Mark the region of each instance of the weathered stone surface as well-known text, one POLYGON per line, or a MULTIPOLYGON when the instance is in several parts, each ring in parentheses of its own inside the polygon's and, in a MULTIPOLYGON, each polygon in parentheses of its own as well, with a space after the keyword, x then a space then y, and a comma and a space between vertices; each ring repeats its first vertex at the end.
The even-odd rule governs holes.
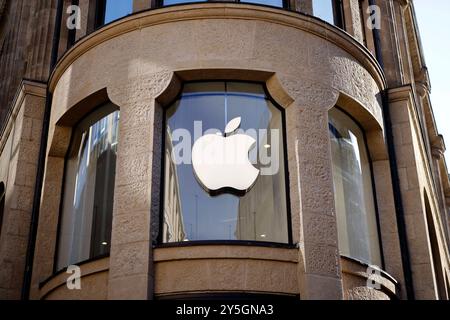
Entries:
MULTIPOLYGON (((60 283, 44 298, 103 299, 144 299, 176 293, 223 291, 245 291, 299 295, 303 299, 387 299, 392 294, 366 288, 363 271, 350 268, 339 256, 328 118, 328 111, 337 105, 354 117, 366 134, 368 149, 372 162, 381 240, 386 268, 399 282, 401 298, 405 298, 405 279, 396 214, 398 203, 394 202, 392 179, 380 94, 389 84, 388 96, 402 201, 416 298, 436 298, 432 253, 440 252, 443 272, 449 272, 448 245, 442 232, 441 198, 434 191, 433 181, 448 183, 442 190, 450 190, 446 172, 439 180, 427 164, 428 140, 434 141, 437 134, 427 98, 427 78, 417 45, 411 8, 406 2, 394 1, 391 5, 376 0, 383 12, 382 29, 393 31, 381 33, 384 75, 370 52, 362 48, 363 33, 358 0, 344 0, 344 9, 347 34, 314 18, 273 8, 240 4, 202 3, 148 11, 113 23, 91 36, 82 39, 60 62, 48 84, 53 98, 32 285, 32 298, 43 298, 49 291, 38 286, 40 282, 52 275, 63 186, 65 156, 69 147, 73 126, 97 105, 81 109, 74 109, 80 102, 102 91, 121 111, 115 187, 111 255, 98 272, 85 277, 86 289, 78 294, 64 289, 62 278, 54 277, 50 282, 60 283), (171 90, 176 91, 184 80, 224 78, 265 82, 275 101, 286 111, 287 156, 292 234, 298 249, 236 249, 232 246, 195 248, 171 248, 161 253, 152 249, 159 229, 162 134, 164 130, 162 96, 171 90), (437 241, 430 241, 428 228, 437 225, 437 241), (425 121, 426 134, 422 135, 419 118, 425 121), (432 212, 425 215, 427 204, 432 212), (402 13, 402 20, 393 19, 402 13)), ((22 279, 37 165, 46 89, 40 86, 40 91, 17 96, 21 105, 12 114, 0 142, 0 180, 6 183, 6 209, 0 244, 0 298, 18 298, 22 279)), ((55 7, 47 0, 37 3, 14 1, 9 14, 19 22, 17 28, 0 29, 0 48, 4 29, 9 35, 7 49, 0 58, 0 103, 8 108, 20 79, 24 74, 36 80, 47 81, 55 7), (27 28, 35 19, 45 22, 38 28, 27 28)), ((312 1, 291 0, 292 9, 313 14, 312 1)), ((82 30, 77 31, 77 40, 93 29, 92 15, 82 18, 82 30)), ((150 1, 134 0, 133 11, 149 9, 150 1)), ((81 0, 85 15, 93 1, 81 0)), ((367 37, 368 50, 374 53, 373 38, 367 37)), ((61 42, 67 42, 67 32, 62 29, 61 42)), ((442 158, 437 165, 446 168, 442 158)), ((0 121, 7 110, 2 107, 0 121)), ((4 1, 0 1, 0 15, 4 1)))

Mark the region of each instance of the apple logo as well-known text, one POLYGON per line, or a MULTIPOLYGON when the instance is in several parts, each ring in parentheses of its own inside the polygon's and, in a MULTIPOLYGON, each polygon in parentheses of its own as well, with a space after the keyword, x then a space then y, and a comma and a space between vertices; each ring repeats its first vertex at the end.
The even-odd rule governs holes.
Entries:
POLYGON ((212 195, 216 195, 223 192, 234 193, 238 195, 243 195, 251 189, 258 177, 260 171, 253 166, 249 160, 248 156, 249 152, 256 144, 256 140, 250 136, 245 134, 233 134, 239 127, 241 123, 241 116, 231 120, 226 126, 224 136, 219 132, 216 134, 207 134, 196 140, 192 149, 192 161, 194 173, 200 184, 205 189, 212 195))

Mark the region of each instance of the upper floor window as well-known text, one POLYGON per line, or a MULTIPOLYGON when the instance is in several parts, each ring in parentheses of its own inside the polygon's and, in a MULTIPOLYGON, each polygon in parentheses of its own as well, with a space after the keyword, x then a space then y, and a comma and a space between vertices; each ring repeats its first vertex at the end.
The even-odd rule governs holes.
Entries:
POLYGON ((342 0, 312 0, 313 8, 313 15, 329 23, 337 26, 344 29, 344 21, 342 0))
MULTIPOLYGON (((235 1, 231 0, 228 2, 234 2, 251 3, 260 4, 278 7, 283 7, 283 0, 239 0, 235 1)), ((208 2, 208 0, 163 0, 163 5, 169 5, 186 3, 199 2, 208 2)), ((210 1, 213 2, 215 1, 210 1)))
POLYGON ((330 111, 329 118, 329 126, 330 130, 336 212, 338 225, 338 234, 340 251, 343 255, 363 261, 370 264, 381 266, 381 260, 375 204, 371 166, 368 154, 363 131, 355 121, 342 111, 335 108, 330 111))
POLYGON ((252 3, 265 5, 279 7, 283 7, 283 0, 242 0, 239 2, 248 3, 252 3))
POLYGON ((59 270, 69 265, 104 255, 109 253, 111 233, 117 145, 119 113, 113 104, 107 104, 88 116, 74 129, 72 141, 66 160, 65 173, 65 180, 59 236, 57 269, 59 270))
POLYGON ((98 24, 103 25, 111 22, 126 16, 133 12, 133 0, 99 0, 98 3, 99 8, 97 9, 100 15, 98 18, 98 24))
POLYGON ((0 185, 0 236, 2 232, 3 220, 4 213, 5 201, 6 191, 5 186, 3 182, 1 182, 0 185))
POLYGON ((290 241, 288 223, 283 133, 284 127, 284 114, 266 95, 263 85, 253 83, 217 81, 219 82, 197 82, 185 84, 180 98, 166 109, 166 125, 164 163, 164 193, 162 239, 164 243, 203 240, 239 240, 286 243, 290 241))
POLYGON ((162 2, 164 6, 169 5, 180 4, 185 3, 202 2, 207 2, 207 0, 162 0, 162 2))

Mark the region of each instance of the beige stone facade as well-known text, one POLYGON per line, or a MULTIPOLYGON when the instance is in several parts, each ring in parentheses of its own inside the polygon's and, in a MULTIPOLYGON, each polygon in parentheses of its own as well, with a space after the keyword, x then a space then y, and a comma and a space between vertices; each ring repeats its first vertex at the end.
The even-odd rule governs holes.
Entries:
MULTIPOLYGON (((6 114, 1 135, 0 177, 5 186, 5 204, 0 236, 0 299, 154 299, 237 293, 277 295, 302 299, 450 299, 450 182, 444 156, 445 145, 436 128, 429 96, 430 85, 420 46, 412 2, 393 0, 362 1, 342 0, 342 15, 345 31, 313 16, 311 1, 291 0, 287 9, 239 3, 202 3, 156 8, 156 2, 134 0, 132 14, 96 29, 93 1, 80 1, 83 28, 74 35, 75 43, 67 50, 67 40, 74 36, 65 27, 66 14, 58 21, 57 8, 63 13, 70 1, 42 1, 42 15, 53 18, 51 25, 62 24, 56 33, 48 24, 33 32, 45 32, 46 36, 30 36, 25 47, 2 51, 0 59, 41 51, 37 57, 52 57, 52 50, 58 57, 54 67, 43 58, 29 61, 23 81, 15 87, 2 86, 1 98, 16 96, 2 101, 2 114, 6 114), (158 242, 161 206, 161 145, 164 135, 164 108, 180 94, 184 82, 204 80, 237 80, 263 83, 269 94, 286 115, 286 156, 292 244, 288 246, 263 246, 259 244, 221 243, 163 246, 158 242), (82 290, 69 290, 65 283, 70 274, 55 268, 66 161, 75 127, 87 115, 105 103, 113 103, 120 111, 110 255, 80 263, 82 290), (329 111, 337 106, 351 116, 364 130, 371 165, 382 265, 373 266, 341 254, 339 249, 329 130, 329 111), (381 10, 381 29, 374 32, 363 27, 368 14, 364 9, 375 3, 381 10), (41 140, 42 127, 47 140, 41 140), (53 42, 47 33, 55 33, 53 42)), ((18 14, 9 0, 4 11, 0 2, 0 46, 5 47, 12 32, 2 20, 18 14)), ((0 84, 12 82, 10 74, 1 72, 0 84)), ((0 68, 18 68, 11 62, 0 68)))

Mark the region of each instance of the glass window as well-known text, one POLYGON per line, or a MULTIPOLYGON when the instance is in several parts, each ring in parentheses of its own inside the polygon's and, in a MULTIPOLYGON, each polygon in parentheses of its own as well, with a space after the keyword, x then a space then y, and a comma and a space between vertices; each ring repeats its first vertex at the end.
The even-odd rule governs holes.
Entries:
POLYGON ((341 0, 313 0, 313 15, 329 23, 337 26, 343 28, 342 5, 341 0))
POLYGON ((163 0, 163 5, 170 5, 186 3, 201 2, 205 2, 208 0, 163 0))
POLYGON ((248 3, 253 3, 266 5, 278 7, 283 7, 283 0, 242 0, 239 2, 248 3))
POLYGON ((330 112, 329 122, 333 168, 334 187, 340 251, 342 255, 354 258, 372 264, 381 266, 381 261, 377 226, 371 169, 363 132, 357 124, 347 115, 335 107, 330 112))
POLYGON ((204 240, 239 240, 289 243, 284 158, 283 129, 283 114, 266 96, 263 86, 259 84, 236 82, 197 82, 185 84, 181 97, 166 110, 165 166, 164 183, 164 205, 163 242, 174 242, 204 240), (212 176, 223 187, 230 186, 237 177, 244 175, 256 168, 260 171, 252 185, 244 192, 228 188, 214 192, 205 188, 199 174, 194 172, 191 153, 195 143, 209 135, 214 141, 211 145, 219 155, 221 149, 240 144, 232 137, 237 135, 253 137, 256 142, 252 147, 243 149, 242 156, 247 160, 246 167, 232 167, 231 172, 219 156, 214 163, 217 169, 212 176), (224 128, 237 117, 241 118, 240 129, 236 132, 224 135, 224 128), (225 145, 234 141, 231 145, 225 145))
POLYGON ((59 240, 57 269, 59 270, 69 265, 104 255, 109 253, 111 232, 116 161, 119 113, 113 104, 107 104, 83 120, 74 130, 73 139, 66 162, 65 182, 59 240))
POLYGON ((106 24, 130 14, 133 12, 133 0, 106 0, 105 7, 104 25, 105 24, 106 24))
MULTIPOLYGON (((279 7, 283 7, 283 0, 241 0, 238 2, 247 3, 253 3, 266 5, 279 7)), ((207 0, 163 0, 164 5, 169 5, 186 3, 199 2, 207 2, 207 0)), ((228 2, 237 2, 232 0, 231 0, 228 2)), ((215 1, 210 1, 213 2, 215 1)))

